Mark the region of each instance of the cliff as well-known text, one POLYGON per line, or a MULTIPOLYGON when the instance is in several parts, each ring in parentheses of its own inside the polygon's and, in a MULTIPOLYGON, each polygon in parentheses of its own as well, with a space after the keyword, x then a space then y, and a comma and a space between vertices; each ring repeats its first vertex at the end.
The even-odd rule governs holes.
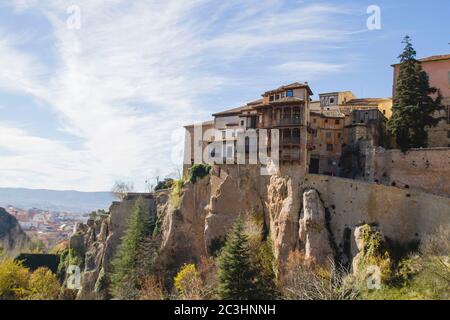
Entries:
POLYGON ((22 249, 26 247, 29 241, 29 238, 21 228, 16 218, 8 213, 4 208, 0 208, 0 246, 7 255, 13 255, 18 252, 22 249))
MULTIPOLYGON (((354 233, 362 224, 375 225, 384 236, 386 241, 398 247, 407 247, 417 243, 426 235, 442 224, 450 224, 450 198, 426 193, 416 190, 409 190, 359 181, 315 175, 300 176, 298 167, 285 168, 280 174, 269 176, 261 175, 258 166, 230 166, 222 165, 213 167, 208 176, 193 183, 188 181, 177 194, 170 190, 144 195, 150 215, 156 219, 162 240, 159 252, 161 269, 176 270, 185 263, 199 261, 202 256, 212 255, 223 242, 230 228, 239 215, 248 215, 263 225, 267 237, 272 240, 276 259, 281 271, 291 252, 298 251, 303 252, 306 263, 324 264, 332 258, 349 266, 359 251, 354 233)), ((84 254, 85 261, 82 284, 79 298, 87 298, 91 292, 98 292, 102 298, 106 295, 101 283, 111 269, 111 261, 126 225, 126 220, 138 195, 130 195, 123 201, 114 203, 111 207, 109 217, 96 221, 89 221, 87 225, 80 227, 71 239, 71 247, 80 249, 84 254)))

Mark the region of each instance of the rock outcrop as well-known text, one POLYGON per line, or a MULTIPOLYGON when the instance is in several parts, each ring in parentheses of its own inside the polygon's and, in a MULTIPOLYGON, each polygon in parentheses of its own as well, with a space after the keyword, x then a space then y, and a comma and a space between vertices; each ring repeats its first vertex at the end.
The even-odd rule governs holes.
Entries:
POLYGON ((30 240, 20 226, 16 218, 8 213, 4 208, 0 208, 0 246, 2 249, 4 254, 9 255, 13 255, 26 248, 30 240))
MULTIPOLYGON (((78 292, 77 299, 105 299, 108 295, 107 289, 108 275, 112 270, 112 261, 114 257, 121 238, 126 228, 128 217, 131 215, 134 205, 139 198, 143 199, 151 218, 156 218, 156 200, 154 195, 150 194, 130 194, 122 201, 113 203, 110 208, 109 215, 87 220, 86 224, 79 223, 75 228, 74 233, 69 240, 69 251, 70 255, 80 257, 76 261, 81 269, 81 288, 78 292)), ((66 267, 71 263, 69 258, 66 267)))
POLYGON ((330 244, 331 239, 330 238, 329 232, 326 227, 326 218, 325 209, 317 191, 315 190, 308 190, 303 193, 303 203, 302 216, 300 220, 299 235, 300 240, 304 247, 305 258, 308 263, 325 264, 334 259, 335 252, 330 244))

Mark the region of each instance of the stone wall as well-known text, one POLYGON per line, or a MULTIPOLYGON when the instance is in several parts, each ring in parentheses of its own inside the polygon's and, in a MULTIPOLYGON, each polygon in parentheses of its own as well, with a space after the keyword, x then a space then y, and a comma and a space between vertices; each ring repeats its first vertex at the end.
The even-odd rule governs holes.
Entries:
MULTIPOLYGON (((340 251, 344 251, 345 236, 353 233, 356 226, 366 223, 378 225, 385 236, 393 242, 404 246, 421 240, 424 235, 431 233, 439 226, 445 224, 450 224, 450 198, 435 195, 419 191, 381 185, 361 181, 317 175, 308 175, 299 190, 306 190, 310 188, 317 190, 324 205, 328 212, 328 220, 333 238, 340 251)), ((351 236, 350 251, 351 255, 349 259, 357 253, 355 240, 351 236)))
POLYGON ((366 181, 375 182, 398 187, 416 189, 439 195, 450 196, 450 148, 441 148, 413 149, 405 153, 398 150, 386 150, 382 148, 371 148, 366 153, 366 158, 364 178, 366 181))

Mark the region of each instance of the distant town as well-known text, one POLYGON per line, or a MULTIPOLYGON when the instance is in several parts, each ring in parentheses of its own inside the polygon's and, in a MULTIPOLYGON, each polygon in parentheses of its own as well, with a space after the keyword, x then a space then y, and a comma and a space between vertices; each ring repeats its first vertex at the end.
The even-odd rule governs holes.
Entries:
POLYGON ((6 206, 6 211, 17 219, 21 227, 32 241, 43 244, 47 248, 51 248, 60 242, 68 239, 73 232, 75 225, 80 222, 86 222, 90 214, 81 214, 43 210, 36 208, 26 209, 22 209, 12 206, 6 206))

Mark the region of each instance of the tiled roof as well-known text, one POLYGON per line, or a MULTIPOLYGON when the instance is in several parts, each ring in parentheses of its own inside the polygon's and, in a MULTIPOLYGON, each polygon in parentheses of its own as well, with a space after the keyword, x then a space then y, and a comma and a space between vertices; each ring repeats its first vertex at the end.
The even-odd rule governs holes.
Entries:
MULTIPOLYGON (((203 127, 204 126, 210 126, 214 125, 214 120, 209 120, 211 121, 206 121, 201 123, 203 127)), ((183 128, 187 128, 192 127, 195 125, 193 124, 189 124, 191 125, 187 125, 183 128)))
POLYGON ((354 99, 350 100, 343 104, 343 105, 347 105, 352 106, 359 105, 378 106, 378 104, 389 99, 379 98, 365 98, 361 99, 354 99))
POLYGON ((317 116, 321 116, 327 118, 345 118, 345 114, 343 113, 338 110, 325 110, 321 111, 310 111, 310 113, 317 116))
POLYGON ((231 109, 213 114, 214 117, 221 116, 227 116, 236 115, 247 109, 251 109, 252 108, 247 105, 243 106, 231 109))
POLYGON ((300 88, 306 88, 311 96, 313 93, 308 84, 304 83, 294 82, 295 83, 290 83, 292 84, 282 86, 276 89, 265 92, 264 95, 268 95, 274 93, 275 93, 289 89, 300 88))
MULTIPOLYGON (((418 60, 418 61, 423 62, 439 61, 442 60, 449 60, 450 58, 450 54, 447 54, 443 55, 436 55, 423 58, 419 59, 418 60)), ((401 63, 396 63, 391 66, 396 66, 400 64, 401 63)))

